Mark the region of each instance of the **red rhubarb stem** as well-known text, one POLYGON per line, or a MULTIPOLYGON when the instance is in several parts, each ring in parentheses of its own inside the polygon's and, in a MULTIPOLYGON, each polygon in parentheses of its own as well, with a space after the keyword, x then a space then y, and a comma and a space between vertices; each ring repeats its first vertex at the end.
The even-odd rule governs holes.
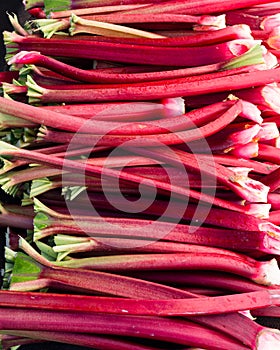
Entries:
POLYGON ((75 295, 28 292, 8 292, 2 291, 0 294, 0 305, 7 307, 25 308, 45 310, 60 310, 74 312, 120 314, 148 316, 183 316, 221 314, 226 313, 245 310, 251 310, 263 307, 271 306, 277 303, 270 295, 276 291, 264 290, 246 293, 235 294, 224 296, 196 298, 182 299, 150 300, 147 299, 143 300, 118 298, 75 295), (30 299, 34 301, 31 304, 30 299))
POLYGON ((8 62, 11 64, 35 64, 61 74, 69 78, 80 81, 91 83, 130 83, 162 80, 176 78, 184 77, 215 72, 223 68, 226 62, 220 62, 215 64, 174 70, 164 70, 157 72, 129 73, 108 73, 97 70, 84 70, 59 61, 50 57, 46 56, 34 51, 28 52, 22 51, 15 56, 8 62))
POLYGON ((236 254, 236 256, 223 254, 189 253, 180 253, 176 254, 163 254, 135 255, 131 256, 127 255, 122 255, 106 257, 96 257, 71 260, 72 261, 55 262, 59 266, 92 269, 96 269, 102 271, 128 271, 147 270, 152 269, 157 270, 174 269, 178 270, 182 269, 211 270, 219 270, 237 274, 241 276, 246 277, 258 283, 266 285, 280 284, 280 273, 275 259, 270 261, 260 262, 241 254, 236 254))
MULTIPOLYGON (((83 40, 85 45, 94 47, 99 43, 105 42, 112 43, 123 43, 136 45, 170 47, 201 46, 221 43, 232 40, 239 39, 253 39, 250 33, 250 26, 239 24, 241 25, 229 26, 223 29, 222 29, 200 33, 193 35, 187 35, 179 37, 155 39, 137 38, 119 38, 97 37, 91 38, 91 40, 83 40)), ((27 50, 28 51, 38 51, 43 54, 48 55, 46 45, 54 48, 66 42, 64 40, 53 38, 51 42, 46 39, 38 37, 23 37, 14 33, 10 33, 6 32, 5 35, 11 42, 8 46, 14 43, 19 45, 21 51, 27 50)), ((82 42, 76 39, 70 39, 73 44, 79 45, 82 42)))
MULTIPOLYGON (((20 341, 15 345, 22 344, 28 343, 27 344, 36 342, 36 340, 41 342, 45 341, 56 342, 66 344, 82 346, 90 348, 99 349, 112 350, 116 349, 121 350, 131 350, 132 348, 136 350, 156 350, 157 348, 151 346, 139 344, 139 343, 116 337, 95 335, 91 334, 84 334, 64 331, 60 332, 41 330, 42 331, 24 330, 6 330, 2 333, 26 337, 27 337, 27 340, 20 341)), ((1 339, 1 345, 3 342, 1 339)))
MULTIPOLYGON (((67 97, 67 94, 71 93, 71 100, 75 95, 79 100, 84 99, 86 101, 106 101, 139 100, 150 100, 159 99, 165 97, 191 96, 207 94, 218 92, 249 88, 252 86, 258 86, 278 82, 280 81, 280 68, 274 68, 276 69, 262 70, 245 73, 235 74, 227 76, 214 78, 210 80, 206 79, 190 82, 191 77, 172 79, 162 82, 161 81, 148 84, 140 83, 136 83, 132 85, 119 85, 118 87, 102 88, 91 89, 74 93, 64 89, 60 94, 64 94, 59 98, 60 101, 67 97), (82 98, 86 91, 90 96, 82 98)), ((46 90, 50 94, 50 90, 46 90)))
MULTIPOLYGON (((201 14, 209 14, 217 12, 217 9, 221 13, 231 10, 239 9, 254 6, 259 4, 263 4, 273 2, 272 0, 239 0, 234 2, 234 3, 229 0, 219 1, 214 4, 210 0, 202 1, 196 0, 192 1, 184 0, 186 1, 174 0, 172 1, 166 1, 163 3, 157 4, 153 4, 144 8, 140 10, 143 13, 162 13, 166 12, 171 13, 187 13, 192 15, 201 14)), ((139 10, 135 9, 136 10, 125 11, 125 13, 139 13, 139 10)))
POLYGON ((70 312, 29 310, 27 313, 25 309, 3 308, 0 311, 1 320, 0 324, 2 329, 12 330, 61 331, 96 334, 107 334, 121 336, 127 336, 150 339, 155 339, 190 346, 198 346, 202 347, 211 346, 212 349, 219 350, 227 349, 230 350, 244 350, 248 348, 232 338, 208 328, 201 326, 190 321, 175 319, 152 317, 146 317, 123 315, 108 315, 70 312))

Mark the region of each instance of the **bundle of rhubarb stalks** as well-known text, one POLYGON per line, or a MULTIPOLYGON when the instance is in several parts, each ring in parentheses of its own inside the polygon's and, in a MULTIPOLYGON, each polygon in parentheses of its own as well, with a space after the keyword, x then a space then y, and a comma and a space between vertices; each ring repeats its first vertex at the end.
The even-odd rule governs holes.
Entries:
POLYGON ((280 278, 280 75, 280 2, 261 0, 164 0, 147 1, 143 0, 27 0, 24 5, 33 19, 21 24, 14 14, 8 14, 15 31, 4 33, 9 71, 0 73, 2 93, 0 100, 0 186, 14 201, 0 205, 0 226, 6 228, 5 268, 0 296, 0 337, 2 350, 29 343, 57 342, 101 350, 144 350, 169 349, 241 350, 246 349, 275 350, 280 348, 280 278), (260 317, 276 321, 274 329, 261 324, 260 317))

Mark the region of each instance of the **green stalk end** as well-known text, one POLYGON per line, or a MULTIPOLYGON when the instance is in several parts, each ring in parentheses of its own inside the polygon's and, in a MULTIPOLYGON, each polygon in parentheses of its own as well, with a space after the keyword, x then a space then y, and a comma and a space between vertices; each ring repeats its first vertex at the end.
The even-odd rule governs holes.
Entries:
POLYGON ((66 186, 62 188, 62 194, 66 200, 72 201, 73 200, 77 197, 83 192, 85 191, 87 187, 85 186, 66 186))
POLYGON ((4 273, 2 281, 2 289, 7 290, 9 289, 11 276, 13 269, 16 256, 17 253, 7 247, 5 247, 5 266, 4 273))
POLYGON ((30 191, 30 196, 31 198, 35 197, 52 189, 53 187, 53 183, 46 177, 44 178, 36 179, 32 181, 30 191))
POLYGON ((44 91, 44 88, 40 87, 29 74, 27 77, 26 85, 28 88, 27 95, 29 98, 29 103, 32 104, 40 102, 40 100, 44 91))
POLYGON ((70 245, 84 243, 89 241, 91 239, 88 237, 84 237, 74 236, 63 234, 56 234, 54 237, 54 242, 56 246, 66 245, 70 245))
POLYGON ((23 87, 21 86, 25 86, 25 84, 24 84, 18 80, 14 79, 13 79, 12 83, 14 84, 12 85, 23 87))
POLYGON ((32 74, 35 68, 35 65, 24 65, 24 66, 20 68, 19 73, 19 77, 18 81, 23 85, 26 85, 27 77, 28 76, 32 74))
POLYGON ((67 251, 65 252, 58 253, 57 258, 56 262, 57 261, 58 262, 68 260, 70 259, 68 255, 71 253, 67 251))
POLYGON ((3 32, 3 38, 6 49, 6 52, 5 59, 7 62, 16 54, 20 51, 16 40, 23 37, 14 32, 4 31, 3 32))
POLYGON ((33 260, 38 263, 45 266, 53 266, 51 262, 37 252, 23 237, 19 237, 19 243, 18 241, 19 248, 23 250, 25 254, 27 254, 29 258, 33 261, 33 260))
POLYGON ((2 175, 6 173, 14 168, 14 163, 3 157, 0 157, 0 175, 2 175))
POLYGON ((18 148, 6 142, 2 141, 0 141, 0 151, 1 155, 9 154, 12 151, 16 151, 14 152, 18 151, 18 148))
POLYGON ((28 126, 32 126, 32 128, 35 124, 31 122, 24 120, 24 119, 13 116, 0 112, 0 130, 4 130, 10 128, 20 128, 28 126))
POLYGON ((49 210, 50 211, 52 210, 50 209, 39 200, 36 198, 35 197, 33 201, 34 205, 34 209, 35 213, 43 212, 47 214, 49 214, 49 210))
POLYGON ((39 28, 47 26, 53 24, 57 24, 55 23, 59 22, 59 19, 51 19, 45 18, 43 19, 37 19, 30 21, 29 22, 30 25, 34 26, 39 29, 39 28))
POLYGON ((11 45, 18 46, 17 43, 17 39, 21 39, 19 38, 23 37, 14 32, 7 31, 3 31, 3 36, 4 44, 7 46, 11 45))
POLYGON ((58 33, 59 31, 68 29, 69 27, 69 22, 64 20, 52 19, 38 19, 31 22, 38 28, 34 31, 40 31, 44 34, 44 38, 50 39, 53 35, 58 33))
MULTIPOLYGON (((87 239, 83 242, 79 242, 79 239, 77 239, 77 242, 61 244, 58 244, 53 247, 53 250, 58 253, 57 260, 58 261, 66 260, 66 256, 69 260, 69 255, 72 254, 86 252, 92 251, 97 245, 95 241, 93 240, 87 239)), ((54 239, 56 243, 56 235, 54 239)))
MULTIPOLYGON (((2 174, 0 177, 0 182, 1 188, 4 192, 13 197, 15 197, 20 194, 20 185, 16 184, 13 184, 12 177, 15 172, 11 172, 7 174, 2 174)), ((3 212, 3 209, 2 211, 0 207, 0 212, 4 213, 3 212)))
POLYGON ((15 85, 13 82, 13 84, 5 82, 3 82, 2 85, 2 90, 4 95, 7 95, 19 93, 18 92, 17 86, 21 86, 19 85, 15 85))
POLYGON ((76 25, 79 24, 79 17, 74 14, 72 14, 70 18, 69 34, 72 36, 78 33, 80 31, 76 32, 76 25))
MULTIPOLYGON (((4 192, 13 197, 15 197, 20 194, 20 186, 18 185, 11 185, 10 181, 5 182, 7 183, 2 184, 1 188, 4 192)), ((3 179, 0 179, 0 181, 3 181, 3 179)))
POLYGON ((79 237, 68 235, 60 234, 58 234, 54 236, 54 242, 53 251, 59 254, 57 260, 60 261, 62 256, 64 258, 70 254, 82 252, 89 251, 92 246, 96 246, 96 242, 87 237, 79 237))
POLYGON ((11 172, 8 174, 2 174, 0 177, 0 183, 1 187, 9 182, 11 178, 9 177, 11 177, 13 173, 11 172))
POLYGON ((41 141, 44 140, 45 135, 46 136, 48 129, 45 125, 41 125, 38 130, 37 135, 37 141, 41 141))
POLYGON ((22 345, 18 345, 11 347, 11 350, 19 350, 21 346, 22 345))
POLYGON ((7 11, 7 14, 13 28, 14 28, 15 32, 23 36, 27 36, 29 33, 21 26, 19 22, 16 14, 14 13, 9 14, 7 11))
POLYGON ((17 120, 17 118, 16 117, 13 117, 7 114, 0 112, 0 130, 4 130, 10 128, 11 123, 10 118, 11 118, 13 122, 14 120, 13 118, 16 118, 15 120, 17 120))
POLYGON ((3 88, 3 97, 10 100, 13 100, 11 96, 8 94, 7 93, 3 88))
POLYGON ((242 55, 234 58, 224 65, 223 66, 222 68, 226 70, 247 66, 260 64, 264 64, 265 62, 263 56, 263 47, 259 44, 257 44, 242 55))
MULTIPOLYGON (((69 216, 67 215, 59 214, 61 213, 57 212, 56 211, 51 209, 45 205, 40 201, 36 198, 33 199, 34 205, 34 209, 35 213, 42 214, 43 214, 54 217, 55 218, 69 218, 69 216)), ((40 227, 40 229, 46 228, 48 225, 45 227, 40 227)))
POLYGON ((6 262, 8 262, 14 264, 17 254, 16 252, 7 247, 5 247, 5 258, 6 262))
POLYGON ((21 200, 21 207, 24 207, 32 205, 33 207, 33 200, 30 195, 29 193, 28 196, 25 192, 23 195, 23 198, 21 200))
POLYGON ((74 13, 72 13, 70 19, 71 24, 72 22, 75 23, 79 23, 80 17, 79 17, 74 13))
POLYGON ((17 197, 21 198, 24 194, 29 192, 29 183, 15 184, 13 186, 12 181, 12 180, 2 186, 1 188, 4 192, 13 197, 17 197))
POLYGON ((1 91, 3 94, 4 95, 8 95, 13 93, 14 91, 14 85, 10 83, 4 82, 3 82, 1 87, 1 91))
POLYGON ((0 202, 0 214, 8 214, 8 212, 2 204, 0 202))

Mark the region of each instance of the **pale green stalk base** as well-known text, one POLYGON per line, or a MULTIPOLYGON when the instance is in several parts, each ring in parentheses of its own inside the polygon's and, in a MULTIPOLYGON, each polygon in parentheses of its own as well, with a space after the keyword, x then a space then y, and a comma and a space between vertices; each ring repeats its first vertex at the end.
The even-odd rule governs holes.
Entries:
POLYGON ((223 69, 229 70, 230 69, 239 68, 239 67, 252 65, 263 64, 265 63, 263 56, 263 47, 259 44, 257 44, 242 55, 232 59, 227 63, 223 66, 223 69))

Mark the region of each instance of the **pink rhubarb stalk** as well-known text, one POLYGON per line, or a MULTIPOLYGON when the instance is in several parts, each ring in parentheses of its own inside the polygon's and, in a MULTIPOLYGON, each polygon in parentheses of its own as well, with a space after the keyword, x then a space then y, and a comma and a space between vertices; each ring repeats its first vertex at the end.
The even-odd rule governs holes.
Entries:
POLYGON ((173 47, 161 46, 143 45, 139 45, 116 43, 101 41, 84 41, 82 46, 80 40, 68 40, 57 39, 57 45, 55 45, 55 39, 50 40, 39 38, 27 37, 29 40, 22 41, 24 39, 13 34, 11 40, 14 44, 9 45, 18 45, 21 51, 38 51, 45 55, 56 56, 108 60, 115 62, 119 62, 154 65, 191 67, 212 64, 232 59, 243 54, 258 43, 254 40, 250 39, 238 39, 226 42, 204 46, 189 46, 173 47), (61 40, 63 41, 63 49, 58 44, 62 44, 61 40))
POLYGON ((1 319, 0 325, 2 330, 11 330, 56 331, 65 332, 67 323, 67 331, 75 333, 83 333, 124 336, 151 339, 156 339, 186 346, 198 346, 203 347, 211 345, 215 349, 220 350, 224 349, 233 350, 243 350, 248 349, 238 341, 217 331, 202 326, 190 321, 184 320, 154 317, 122 315, 110 315, 82 313, 57 311, 37 310, 30 310, 27 313, 25 309, 4 308, 0 309, 1 319), (85 323, 85 317, 88 322, 85 323))
POLYGON ((237 274, 241 276, 246 277, 260 284, 269 285, 280 284, 280 274, 276 260, 260 262, 241 254, 236 254, 236 257, 222 254, 217 254, 197 253, 193 254, 189 253, 171 254, 149 254, 148 256, 139 254, 131 256, 129 255, 121 255, 106 257, 97 257, 78 259, 54 263, 58 266, 71 267, 90 269, 94 269, 102 271, 132 271, 152 269, 157 270, 174 269, 219 270, 237 274))
MULTIPOLYGON (((94 39, 84 41, 86 45, 95 47, 97 43, 107 42, 110 43, 116 43, 116 42, 136 45, 170 47, 193 46, 201 46, 222 43, 232 40, 239 39, 253 39, 249 26, 240 24, 241 25, 229 26, 223 29, 196 34, 191 36, 187 35, 179 37, 156 39, 134 38, 135 39, 123 38, 118 38, 96 37, 94 39)), ((8 48, 14 48, 18 45, 21 51, 38 51, 48 56, 45 45, 53 47, 59 46, 63 42, 64 44, 66 40, 60 41, 62 39, 52 38, 52 42, 56 45, 49 45, 50 44, 47 39, 36 37, 23 37, 14 33, 5 32, 4 35, 7 41, 8 48)), ((82 42, 75 39, 70 39, 70 41, 77 44, 82 42)))
POLYGON ((51 70, 74 80, 87 82, 90 83, 130 83, 161 80, 178 78, 215 72, 216 71, 221 70, 230 62, 221 62, 213 64, 194 67, 171 70, 162 70, 158 72, 126 73, 109 73, 98 70, 84 70, 59 61, 53 58, 41 54, 35 51, 22 51, 15 55, 9 60, 9 64, 34 64, 51 70))
POLYGON ((265 161, 280 165, 280 153, 278 148, 266 144, 260 143, 259 142, 259 146, 257 158, 258 160, 265 161))
POLYGON ((25 292, 3 291, 0 294, 0 305, 6 307, 25 308, 45 310, 60 310, 72 312, 96 313, 109 314, 120 314, 148 316, 183 316, 221 314, 244 310, 248 310, 275 305, 279 302, 279 291, 275 290, 264 290, 258 291, 224 296, 182 299, 150 300, 127 299, 114 297, 84 296, 80 295, 41 293, 32 292, 24 293, 25 292), (33 300, 30 304, 30 299, 33 300))
MULTIPOLYGON (((170 145, 185 144, 192 141, 199 140, 214 134, 221 130, 239 116, 242 110, 242 105, 238 100, 236 103, 214 120, 200 127, 178 132, 161 134, 147 135, 124 135, 120 134, 121 130, 119 129, 113 130, 118 134, 112 135, 96 136, 96 124, 93 120, 88 127, 86 122, 84 120, 84 128, 86 133, 77 134, 57 131, 45 128, 41 129, 40 136, 46 140, 54 140, 58 143, 68 143, 86 145, 92 145, 93 142, 97 142, 97 146, 105 146, 114 147, 119 146, 129 141, 129 146, 143 147, 152 146, 170 145), (95 128, 95 132, 89 134, 90 127, 95 128)), ((50 123, 54 115, 49 114, 49 120, 45 120, 45 124, 50 123)), ((191 120, 184 120, 184 123, 189 125, 193 123, 191 120)), ((35 117, 25 114, 25 118, 32 119, 35 117)), ((260 127, 259 126, 257 132, 258 132, 260 127)), ((72 126, 73 129, 76 126, 72 126)))
POLYGON ((140 2, 137 4, 117 5, 98 6, 96 7, 88 7, 77 9, 68 10, 52 12, 48 16, 53 19, 62 18, 69 18, 71 15, 73 13, 79 16, 93 15, 100 14, 104 15, 108 12, 111 13, 139 8, 146 6, 148 5, 144 4, 141 4, 140 2))
POLYGON ((139 13, 139 11, 143 13, 166 13, 164 12, 173 13, 187 13, 192 15, 201 14, 209 14, 217 12, 217 7, 219 8, 219 12, 222 13, 231 10, 240 9, 257 5, 262 4, 273 2, 272 0, 239 0, 234 2, 234 3, 229 0, 219 1, 214 4, 210 0, 202 1, 182 1, 178 0, 176 1, 166 1, 162 3, 158 4, 152 4, 140 10, 135 10, 125 11, 125 13, 139 13))
POLYGON ((225 167, 214 162, 210 156, 207 160, 207 156, 203 157, 196 156, 191 153, 185 152, 178 150, 173 150, 171 153, 169 150, 163 149, 156 150, 143 148, 133 149, 132 147, 132 151, 164 162, 168 164, 181 166, 182 165, 188 169, 200 173, 204 173, 209 176, 213 176, 217 181, 217 182, 222 184, 229 188, 246 200, 252 202, 266 202, 269 188, 263 185, 262 183, 249 178, 249 177, 234 173, 233 171, 225 167), (177 158, 173 156, 175 152, 177 158))
MULTIPOLYGON (((135 278, 120 275, 97 271, 91 271, 79 269, 71 269, 53 266, 51 263, 44 259, 37 253, 32 252, 30 253, 49 266, 45 266, 33 260, 28 256, 18 253, 17 254, 10 290, 30 290, 26 288, 30 282, 33 282, 33 286, 35 290, 41 288, 40 281, 46 280, 59 284, 65 285, 69 288, 75 288, 81 292, 86 292, 90 294, 99 294, 129 298, 145 299, 150 298, 162 299, 175 298, 182 298, 195 297, 195 294, 175 288, 135 278), (28 265, 32 264, 35 268, 35 272, 28 275, 25 280, 23 271, 17 269, 17 263, 19 260, 28 265)), ((20 239, 20 246, 23 246, 22 239, 20 239)))
POLYGON ((144 121, 165 118, 172 118, 184 114, 184 101, 180 98, 162 100, 161 103, 147 102, 129 102, 89 104, 73 104, 53 106, 41 106, 40 108, 53 111, 60 113, 89 119, 122 122, 144 121))
MULTIPOLYGON (((136 342, 130 341, 116 337, 95 335, 89 334, 84 334, 64 331, 60 332, 43 330, 42 331, 24 330, 5 330, 5 334, 21 336, 27 338, 19 338, 19 340, 14 340, 15 345, 20 345, 46 341, 55 342, 72 345, 84 346, 85 347, 105 349, 131 350, 132 348, 136 350, 157 350, 154 347, 146 345, 142 345, 136 342)), ((1 344, 4 345, 7 343, 10 345, 12 340, 5 339, 4 342, 1 338, 1 344)))
MULTIPOLYGON (((73 91, 64 90, 59 92, 62 96, 58 97, 52 96, 52 99, 62 101, 71 93, 71 102, 76 95, 76 101, 110 101, 133 100, 146 100, 160 99, 164 97, 192 96, 218 92, 226 90, 233 90, 249 88, 253 85, 258 86, 280 81, 280 67, 275 69, 263 70, 244 73, 234 74, 227 76, 213 78, 209 81, 205 75, 203 80, 199 80, 195 81, 194 77, 171 79, 164 81, 155 82, 147 84, 143 83, 136 83, 132 85, 127 84, 108 87, 109 86, 92 89, 73 91), (91 96, 83 97, 85 93, 91 96)), ((51 91, 36 86, 36 100, 41 97, 42 93, 51 93, 51 91)), ((56 94, 60 91, 56 90, 56 94)))
MULTIPOLYGON (((247 67, 240 67, 211 73, 179 78, 169 79, 157 81, 142 82, 131 84, 108 84, 104 85, 86 84, 75 84, 59 85, 57 89, 52 86, 40 86, 29 76, 27 80, 29 102, 32 103, 66 102, 71 103, 76 102, 92 102, 99 101, 98 93, 106 89, 107 93, 111 92, 114 93, 116 89, 129 88, 133 90, 149 88, 160 88, 163 84, 170 86, 175 83, 194 84, 205 82, 209 80, 217 80, 223 77, 227 78, 231 76, 236 76, 254 70, 247 67), (88 96, 84 96, 85 93, 88 96)), ((132 98, 124 97, 116 100, 123 100, 130 99, 132 98)), ((140 99, 147 99, 151 101, 152 97, 146 97, 146 96, 140 99)), ((110 101, 105 98, 106 94, 101 101, 110 101)), ((180 95, 177 94, 171 97, 177 97, 180 95)), ((154 97, 154 99, 158 99, 160 97, 154 97)), ((139 97, 134 99, 139 100, 140 94, 139 97)))
POLYGON ((167 270, 163 271, 149 271, 133 272, 134 276, 139 278, 144 279, 158 283, 172 285, 176 285, 187 290, 191 286, 201 287, 205 287, 206 285, 210 288, 217 288, 222 290, 229 291, 229 293, 236 292, 242 293, 246 292, 257 291, 269 288, 269 289, 278 287, 274 287, 270 286, 270 287, 258 284, 254 282, 239 276, 231 274, 225 274, 224 272, 210 271, 196 271, 194 272, 188 271, 188 274, 184 271, 170 271, 167 270))

